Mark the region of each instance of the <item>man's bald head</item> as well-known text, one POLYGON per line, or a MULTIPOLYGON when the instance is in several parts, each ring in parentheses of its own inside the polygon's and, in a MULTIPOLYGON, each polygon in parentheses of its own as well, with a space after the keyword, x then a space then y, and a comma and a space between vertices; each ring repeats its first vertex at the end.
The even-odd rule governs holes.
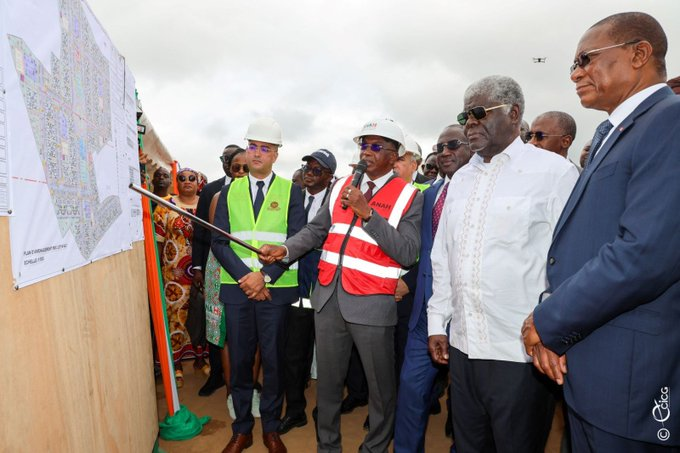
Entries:
POLYGON ((635 41, 646 41, 650 43, 653 49, 652 56, 659 76, 666 78, 666 67, 665 58, 668 47, 667 37, 663 29, 657 20, 648 14, 640 12, 625 12, 612 15, 605 18, 593 25, 590 29, 598 28, 604 26, 608 27, 608 34, 615 43, 621 43, 635 41))

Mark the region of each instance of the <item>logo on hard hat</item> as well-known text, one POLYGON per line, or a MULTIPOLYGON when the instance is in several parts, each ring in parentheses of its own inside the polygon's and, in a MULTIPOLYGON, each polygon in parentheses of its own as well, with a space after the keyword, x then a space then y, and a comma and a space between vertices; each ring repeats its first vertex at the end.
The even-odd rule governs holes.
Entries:
POLYGON ((363 127, 363 129, 369 129, 369 128, 373 129, 377 127, 377 122, 368 122, 370 123, 366 123, 363 127))

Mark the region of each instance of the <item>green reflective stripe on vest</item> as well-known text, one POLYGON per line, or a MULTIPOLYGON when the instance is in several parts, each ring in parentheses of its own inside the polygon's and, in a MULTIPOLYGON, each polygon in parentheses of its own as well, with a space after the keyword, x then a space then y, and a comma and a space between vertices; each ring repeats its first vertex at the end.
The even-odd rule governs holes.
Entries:
MULTIPOLYGON (((287 218, 292 182, 283 178, 275 176, 268 189, 256 222, 252 205, 248 176, 232 181, 227 197, 227 207, 231 230, 231 234, 257 248, 264 244, 270 244, 281 245, 285 241, 287 233, 287 218)), ((230 246, 247 267, 254 271, 259 271, 262 266, 258 261, 257 254, 231 241, 230 246)), ((277 281, 265 286, 273 288, 293 287, 298 286, 297 266, 291 266, 277 281)), ((237 284, 236 280, 222 267, 220 280, 222 284, 237 284)))
POLYGON ((431 186, 429 184, 419 183, 414 182, 411 184, 421 192, 423 192, 428 188, 431 186))

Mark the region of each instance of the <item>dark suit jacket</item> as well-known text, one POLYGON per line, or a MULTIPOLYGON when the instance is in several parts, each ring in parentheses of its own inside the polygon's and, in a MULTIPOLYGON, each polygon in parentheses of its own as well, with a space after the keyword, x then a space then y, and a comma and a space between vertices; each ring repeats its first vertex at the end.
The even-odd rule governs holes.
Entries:
POLYGON ((432 276, 431 253, 434 238, 432 235, 432 212, 436 199, 437 194, 445 179, 441 179, 423 192, 424 201, 423 206, 421 230, 421 245, 418 265, 416 270, 417 280, 415 286, 415 291, 413 307, 411 317, 409 321, 409 330, 413 330, 416 326, 424 306, 432 295, 432 276))
MULTIPOLYGON (((224 269, 236 280, 240 279, 251 271, 229 246, 229 240, 222 235, 212 234, 212 250, 214 255, 224 269)), ((301 189, 292 184, 288 209, 288 216, 287 237, 291 237, 303 227, 305 222, 304 217, 303 201, 301 189)), ((214 224, 225 231, 230 232, 230 224, 226 201, 230 185, 221 190, 215 214, 214 224)), ((220 294, 220 300, 226 304, 234 304, 251 303, 245 294, 238 285, 221 285, 220 294)), ((289 304, 298 299, 298 286, 287 288, 270 288, 273 304, 289 304)), ((261 268, 265 273, 271 277, 273 283, 282 275, 286 268, 278 262, 261 268)), ((259 215, 267 213, 263 206, 259 215)), ((275 174, 269 184, 271 184, 277 176, 275 174)))
MULTIPOLYGON (((204 272, 211 243, 211 231, 195 223, 193 224, 194 231, 192 245, 192 266, 200 266, 204 272)), ((217 193, 224 187, 226 176, 211 182, 204 187, 200 194, 196 212, 196 216, 206 221, 209 221, 209 208, 213 197, 217 193)))
POLYGON ((601 429, 626 438, 666 445, 680 445, 680 205, 680 98, 665 87, 648 98, 618 126, 581 175, 555 229, 547 271, 551 295, 534 310, 534 322, 544 344, 559 354, 566 354, 568 371, 565 384, 565 397, 569 406, 588 422, 601 429))
MULTIPOLYGON (((337 271, 332 283, 326 286, 317 283, 312 294, 311 301, 314 309, 319 312, 337 289, 339 307, 344 319, 349 322, 365 325, 384 326, 394 326, 397 321, 397 306, 393 295, 379 295, 357 296, 346 293, 342 287, 337 285, 339 275, 337 271)), ((363 224, 364 229, 388 255, 404 267, 412 266, 415 262, 420 245, 420 226, 422 207, 422 194, 417 192, 409 208, 401 219, 396 229, 375 212, 371 219, 363 224)), ((312 248, 320 247, 325 240, 331 226, 330 197, 328 197, 313 220, 308 223, 299 233, 286 241, 290 259, 295 260, 312 248)))
POLYGON ((432 183, 433 181, 422 174, 418 172, 416 175, 415 182, 418 183, 422 184, 425 183, 432 183))

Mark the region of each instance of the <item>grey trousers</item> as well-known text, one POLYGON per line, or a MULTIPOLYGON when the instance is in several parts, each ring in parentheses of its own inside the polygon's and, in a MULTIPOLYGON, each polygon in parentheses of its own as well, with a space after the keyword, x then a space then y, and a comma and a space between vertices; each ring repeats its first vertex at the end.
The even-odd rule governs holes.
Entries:
POLYGON ((353 343, 357 346, 367 379, 369 392, 369 409, 370 430, 367 434, 359 451, 367 453, 386 453, 393 434, 396 399, 395 356, 394 345, 394 326, 369 326, 346 322, 340 313, 336 290, 320 312, 315 314, 315 324, 317 348, 317 363, 318 451, 320 453, 342 452, 340 418, 344 384, 353 343))

